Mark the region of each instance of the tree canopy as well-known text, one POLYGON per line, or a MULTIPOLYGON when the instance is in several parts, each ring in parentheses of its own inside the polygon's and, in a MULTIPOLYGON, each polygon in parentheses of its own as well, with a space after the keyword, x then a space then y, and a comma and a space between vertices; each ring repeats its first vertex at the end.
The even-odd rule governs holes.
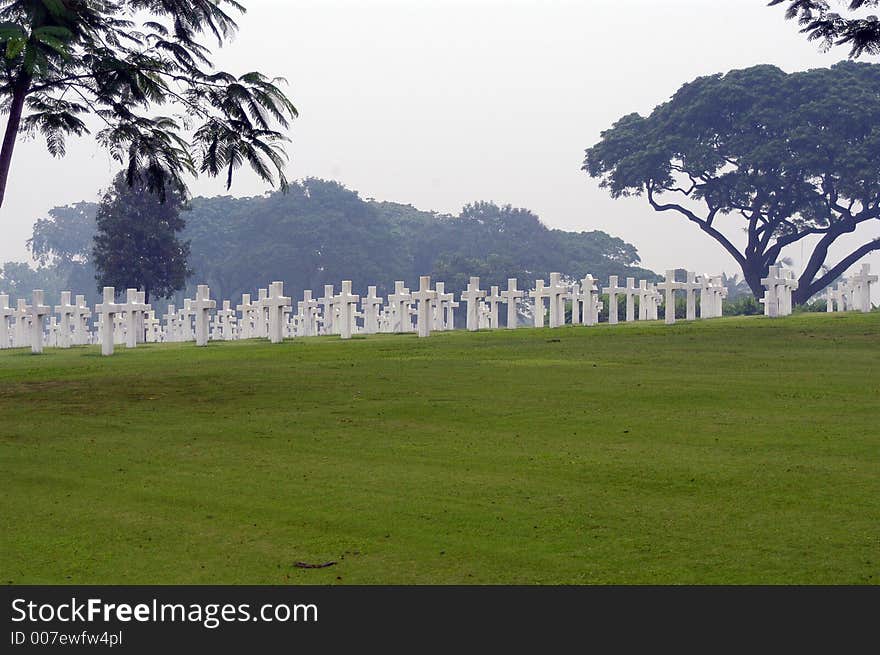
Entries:
POLYGON ((809 40, 821 42, 826 49, 835 46, 849 46, 851 58, 858 58, 864 54, 873 55, 880 54, 880 21, 876 15, 860 15, 860 10, 880 6, 880 0, 840 0, 836 3, 844 9, 844 13, 833 12, 833 5, 826 0, 770 0, 769 5, 787 4, 786 18, 798 21, 809 40))
POLYGON ((830 68, 787 74, 774 66, 761 66, 703 77, 683 86, 670 101, 657 107, 648 117, 630 113, 601 135, 601 141, 586 151, 583 169, 614 196, 644 196, 655 211, 675 213, 689 220, 722 245, 739 264, 754 295, 762 294, 761 279, 786 247, 810 237, 818 240, 799 280, 796 302, 805 302, 867 253, 880 248, 880 240, 868 240, 831 267, 823 269, 830 248, 841 236, 856 232, 860 225, 880 219, 880 65, 845 61, 830 68), (716 219, 724 214, 739 218, 746 232, 746 245, 740 248, 719 229, 716 219))
MULTIPOLYGON (((521 288, 531 288, 536 278, 547 278, 552 270, 577 279, 589 273, 604 279, 613 274, 657 280, 656 274, 640 267, 636 247, 603 232, 571 232, 549 229, 531 211, 485 202, 472 203, 456 216, 421 211, 409 205, 367 200, 336 182, 312 179, 290 184, 289 192, 250 198, 193 198, 180 238, 190 243, 189 267, 193 270, 186 293, 192 294, 195 283, 209 283, 214 297, 234 299, 274 280, 284 280, 287 295, 300 296, 303 289, 322 290, 324 284, 338 285, 342 279, 352 279, 357 293, 365 293, 367 285, 379 285, 379 295, 386 295, 395 280, 405 280, 410 287, 416 286, 420 275, 431 274, 455 293, 463 290, 470 275, 481 275, 481 284, 506 286, 507 278, 516 277, 521 288)), ((80 276, 68 284, 59 262, 74 255, 61 252, 67 243, 75 253, 83 240, 90 243, 95 233, 95 204, 83 203, 74 207, 57 208, 37 223, 31 245, 34 256, 41 244, 53 244, 53 255, 42 270, 43 282, 36 281, 32 270, 11 264, 7 279, 0 278, 0 288, 45 287, 49 296, 54 289, 71 289, 80 293, 94 290, 94 278, 82 285, 80 276)), ((94 264, 90 257, 78 267, 78 276, 94 264)), ((121 281, 113 286, 127 287, 131 281, 121 281)))
POLYGON ((146 292, 147 303, 152 296, 167 297, 184 288, 189 271, 187 264, 189 244, 177 238, 186 224, 180 214, 186 200, 182 189, 170 190, 163 202, 138 176, 132 186, 127 183, 124 174, 120 173, 105 193, 98 207, 95 221, 97 230, 93 239, 92 257, 96 272, 97 287, 114 286, 119 291, 132 287, 146 292))
POLYGON ((224 175, 229 187, 236 169, 247 164, 266 181, 286 186, 283 130, 297 110, 279 87, 280 81, 252 71, 239 76, 212 67, 210 40, 221 46, 238 28, 230 12, 244 13, 244 6, 232 0, 0 0, 0 49, 3 69, 0 73, 0 105, 8 120, 0 154, 0 206, 4 197, 16 139, 20 133, 44 135, 50 155, 64 156, 66 137, 86 134, 97 124, 96 138, 125 169, 129 185, 140 175, 149 189, 163 198, 167 187, 183 188, 185 174, 224 175), (149 116, 148 111, 161 108, 167 115, 149 116))

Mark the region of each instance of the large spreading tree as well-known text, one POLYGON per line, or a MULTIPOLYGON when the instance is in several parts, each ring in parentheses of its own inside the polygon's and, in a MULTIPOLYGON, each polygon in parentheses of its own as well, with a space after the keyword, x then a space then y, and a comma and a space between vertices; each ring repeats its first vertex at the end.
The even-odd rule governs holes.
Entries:
POLYGON ((98 207, 96 218, 97 231, 94 237, 92 255, 99 289, 104 286, 113 286, 118 289, 137 288, 146 293, 147 303, 154 296, 166 298, 184 288, 190 272, 187 263, 190 251, 189 243, 181 239, 180 235, 186 224, 180 213, 187 203, 183 188, 169 188, 164 199, 149 189, 142 177, 136 175, 134 184, 129 185, 122 172, 115 178, 112 185, 104 194, 98 207))
POLYGON ((866 9, 880 6, 880 0, 837 0, 842 12, 834 11, 834 5, 826 0, 771 0, 768 5, 773 6, 783 4, 787 5, 786 15, 787 19, 796 19, 809 40, 821 42, 826 49, 835 46, 846 46, 850 48, 850 58, 857 58, 864 54, 875 55, 880 54, 880 19, 875 15, 863 15, 866 9))
POLYGON ((680 215, 717 241, 737 262, 755 296, 762 295, 761 279, 781 257, 785 248, 800 242, 813 248, 800 279, 795 301, 803 303, 869 252, 880 249, 880 239, 867 240, 829 267, 824 268, 830 249, 843 237, 880 220, 880 65, 844 61, 831 68, 789 74, 767 65, 700 78, 682 87, 670 101, 657 107, 648 117, 630 113, 601 135, 601 141, 587 151, 583 168, 614 196, 644 196, 656 212, 680 215), (735 216, 746 234, 743 247, 719 229, 720 216, 735 216))
POLYGON ((254 71, 237 77, 213 67, 210 44, 222 45, 237 29, 231 13, 245 10, 236 0, 0 0, 0 109, 8 116, 0 152, 0 206, 5 195, 16 139, 23 134, 43 134, 50 155, 64 156, 66 137, 96 130, 96 139, 125 167, 129 185, 139 173, 147 187, 163 198, 167 188, 182 188, 186 174, 224 175, 228 187, 236 170, 246 163, 267 182, 287 186, 283 170, 285 159, 283 130, 297 110, 279 87, 280 81, 254 71), (159 109, 168 115, 150 115, 159 109))

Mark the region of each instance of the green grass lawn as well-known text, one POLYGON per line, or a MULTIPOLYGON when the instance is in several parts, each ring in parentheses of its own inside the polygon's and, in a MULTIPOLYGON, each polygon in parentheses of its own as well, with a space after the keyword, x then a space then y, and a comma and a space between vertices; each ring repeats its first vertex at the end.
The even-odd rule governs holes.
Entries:
POLYGON ((0 351, 1 583, 291 583, 878 583, 880 573, 880 314, 799 315, 785 319, 733 318, 665 327, 659 324, 441 334, 422 341, 411 335, 383 335, 343 342, 334 338, 301 339, 275 346, 261 342, 149 345, 102 359, 96 346, 32 356, 24 351, 0 351), (297 569, 295 562, 338 564, 322 569, 297 569))

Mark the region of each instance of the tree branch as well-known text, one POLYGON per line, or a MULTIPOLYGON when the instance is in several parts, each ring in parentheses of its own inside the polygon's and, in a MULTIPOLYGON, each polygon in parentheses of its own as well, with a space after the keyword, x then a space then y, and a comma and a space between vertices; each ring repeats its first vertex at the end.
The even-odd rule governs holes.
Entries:
POLYGON ((823 276, 816 280, 808 283, 803 275, 799 282, 799 288, 802 284, 807 290, 801 297, 801 302, 805 301, 826 287, 853 265, 870 252, 880 249, 880 239, 876 239, 863 245, 848 255, 836 265, 827 271, 823 276))
MULTIPOLYGON (((702 219, 691 211, 680 205, 673 203, 660 205, 654 198, 654 190, 653 182, 646 183, 647 196, 650 204, 657 212, 675 211, 681 214, 696 224, 705 232, 711 236, 723 246, 734 258, 740 266, 746 267, 746 259, 734 245, 720 232, 711 226, 711 221, 702 219)), ((718 210, 718 208, 711 210, 709 217, 713 219, 718 210)))

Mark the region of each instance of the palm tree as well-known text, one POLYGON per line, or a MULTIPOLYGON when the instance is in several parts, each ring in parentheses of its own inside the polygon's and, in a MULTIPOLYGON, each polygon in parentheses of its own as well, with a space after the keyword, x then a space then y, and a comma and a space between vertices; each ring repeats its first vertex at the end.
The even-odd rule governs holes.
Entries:
POLYGON ((38 132, 44 136, 50 155, 64 156, 66 136, 89 133, 85 118, 91 115, 100 126, 95 138, 125 167, 129 185, 140 175, 148 188, 164 199, 166 188, 180 188, 185 174, 225 175, 229 187, 235 170, 246 163, 268 183, 286 188, 284 142, 288 140, 278 128, 286 128, 297 110, 279 87, 281 81, 254 71, 238 77, 213 68, 205 38, 212 36, 220 47, 238 28, 227 10, 243 12, 245 8, 233 0, 0 0, 0 49, 3 69, 0 81, 0 102, 8 116, 0 153, 0 207, 4 198, 17 135, 38 132), (175 115, 147 116, 148 110, 161 107, 173 108, 175 115), (194 127, 194 138, 187 142, 182 132, 194 127))

